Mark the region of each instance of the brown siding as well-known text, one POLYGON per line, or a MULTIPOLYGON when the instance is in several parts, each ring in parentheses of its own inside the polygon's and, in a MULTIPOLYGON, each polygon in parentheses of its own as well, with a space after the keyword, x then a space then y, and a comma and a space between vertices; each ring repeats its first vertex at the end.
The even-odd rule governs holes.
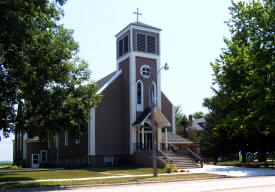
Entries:
POLYGON ((31 160, 32 162, 32 154, 40 154, 40 150, 47 150, 47 145, 46 143, 36 142, 31 142, 27 144, 27 161, 26 163, 27 167, 31 167, 32 163, 31 160))
MULTIPOLYGON (((161 94, 161 110, 162 112, 170 123, 172 124, 172 106, 173 106, 171 102, 168 99, 163 93, 162 91, 161 94)), ((169 129, 167 130, 172 131, 172 127, 171 126, 167 128, 169 129)))
MULTIPOLYGON (((155 82, 157 89, 157 61, 154 59, 147 58, 141 57, 136 57, 136 81, 141 80, 143 84, 144 108, 145 109, 149 107, 149 78, 144 78, 140 73, 140 69, 142 65, 149 65, 152 70, 153 77, 153 81, 155 82)), ((140 113, 138 111, 137 116, 137 118, 140 113)))
POLYGON ((132 41, 133 45, 133 50, 136 51, 136 39, 137 33, 141 33, 151 35, 156 37, 156 54, 159 55, 160 53, 159 49, 160 50, 159 46, 160 48, 159 43, 159 34, 157 33, 148 32, 146 31, 133 29, 133 34, 132 32, 133 38, 133 43, 132 41))
POLYGON ((68 144, 66 147, 65 142, 65 134, 63 130, 59 133, 59 142, 58 151, 57 150, 55 142, 56 141, 52 141, 49 149, 48 150, 48 162, 51 166, 56 165, 58 164, 57 159, 57 153, 58 153, 59 161, 59 166, 66 167, 75 167, 86 166, 88 162, 88 137, 87 130, 80 138, 80 143, 76 144, 75 138, 73 137, 69 134, 68 139, 68 144))
POLYGON ((130 118, 129 111, 129 58, 120 63, 119 66, 122 70, 122 74, 116 79, 112 83, 112 84, 103 91, 103 97, 101 103, 96 106, 95 113, 95 122, 96 126, 95 133, 95 141, 96 147, 95 151, 96 155, 122 155, 129 154, 129 123, 130 125, 129 116, 130 118))

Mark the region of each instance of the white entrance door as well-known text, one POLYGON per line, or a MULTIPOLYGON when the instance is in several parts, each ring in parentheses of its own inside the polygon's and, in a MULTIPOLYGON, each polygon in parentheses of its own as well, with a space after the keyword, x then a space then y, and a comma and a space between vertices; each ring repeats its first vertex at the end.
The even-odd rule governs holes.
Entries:
POLYGON ((38 168, 39 167, 40 157, 39 159, 40 155, 41 154, 32 154, 32 168, 38 168))

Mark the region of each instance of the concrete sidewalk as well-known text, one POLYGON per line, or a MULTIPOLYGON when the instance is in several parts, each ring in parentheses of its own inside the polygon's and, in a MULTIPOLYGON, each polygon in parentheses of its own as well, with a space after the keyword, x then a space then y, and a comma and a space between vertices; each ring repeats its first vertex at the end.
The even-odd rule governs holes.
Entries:
POLYGON ((204 167, 203 168, 191 169, 190 170, 191 173, 211 173, 215 174, 228 176, 245 177, 264 176, 275 176, 275 169, 267 168, 248 168, 229 166, 224 166, 208 165, 204 165, 204 167))

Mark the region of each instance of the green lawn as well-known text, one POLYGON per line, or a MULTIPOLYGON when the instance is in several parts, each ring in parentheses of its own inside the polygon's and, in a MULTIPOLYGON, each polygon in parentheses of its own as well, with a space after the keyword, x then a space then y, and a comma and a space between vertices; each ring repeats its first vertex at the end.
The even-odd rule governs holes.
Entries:
POLYGON ((0 162, 0 167, 8 167, 14 164, 11 162, 0 162))
POLYGON ((209 178, 222 178, 222 176, 214 175, 216 174, 212 174, 200 173, 202 174, 196 173, 198 174, 191 174, 173 175, 169 175, 154 177, 150 176, 142 177, 122 178, 105 179, 95 180, 78 181, 48 182, 41 182, 29 183, 23 182, 12 184, 8 184, 0 185, 0 190, 3 190, 13 188, 20 188, 25 187, 23 188, 31 187, 35 187, 56 186, 63 186, 84 185, 88 185, 105 184, 109 184, 130 183, 136 183, 152 181, 157 181, 178 180, 198 179, 209 178))
MULTIPOLYGON (((108 168, 97 168, 91 169, 93 168, 87 168, 87 170, 98 172, 102 172, 107 173, 114 175, 118 174, 129 175, 138 175, 149 174, 153 173, 153 168, 144 167, 126 166, 122 166, 124 167, 108 168)), ((158 169, 158 173, 164 173, 164 169, 160 168, 158 169)))
MULTIPOLYGON (((0 184, 0 191, 8 188, 29 187, 54 186, 86 185, 99 184, 131 183, 133 182, 156 181, 170 180, 185 179, 202 178, 206 178, 221 177, 213 174, 191 174, 169 175, 154 177, 150 176, 140 177, 119 178, 91 180, 76 181, 72 181, 36 182, 29 182, 27 181, 46 179, 65 179, 78 178, 101 177, 111 176, 132 175, 136 175, 153 174, 153 168, 140 167, 128 166, 129 167, 109 168, 92 168, 70 169, 0 169, 0 182, 15 181, 20 181, 20 183, 16 183, 0 184)), ((164 169, 158 169, 158 174, 164 173, 164 169)))
MULTIPOLYGON (((64 179, 79 178, 96 177, 100 177, 118 175, 138 175, 149 174, 153 173, 153 169, 151 168, 128 166, 129 167, 109 168, 93 168, 71 169, 23 169, 25 168, 19 169, 1 169, 0 172, 0 182, 10 181, 29 180, 52 179, 64 179)), ((164 173, 164 169, 158 169, 158 173, 164 173)))
POLYGON ((30 180, 51 179, 65 179, 76 178, 97 177, 101 177, 108 176, 108 175, 93 171, 86 169, 88 170, 82 169, 61 169, 63 170, 47 169, 40 170, 34 169, 19 169, 17 173, 13 168, 10 172, 0 172, 0 182, 9 181, 30 180))

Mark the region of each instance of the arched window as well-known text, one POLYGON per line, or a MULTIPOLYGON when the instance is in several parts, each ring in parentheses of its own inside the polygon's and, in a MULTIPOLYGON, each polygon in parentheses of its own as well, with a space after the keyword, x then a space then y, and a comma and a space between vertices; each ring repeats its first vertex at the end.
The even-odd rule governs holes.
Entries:
POLYGON ((143 85, 142 81, 138 80, 140 81, 137 81, 136 87, 137 99, 136 97, 137 103, 137 111, 143 111, 143 85))
POLYGON ((156 86, 155 82, 152 82, 152 94, 153 106, 156 106, 157 104, 157 99, 156 90, 156 86))

